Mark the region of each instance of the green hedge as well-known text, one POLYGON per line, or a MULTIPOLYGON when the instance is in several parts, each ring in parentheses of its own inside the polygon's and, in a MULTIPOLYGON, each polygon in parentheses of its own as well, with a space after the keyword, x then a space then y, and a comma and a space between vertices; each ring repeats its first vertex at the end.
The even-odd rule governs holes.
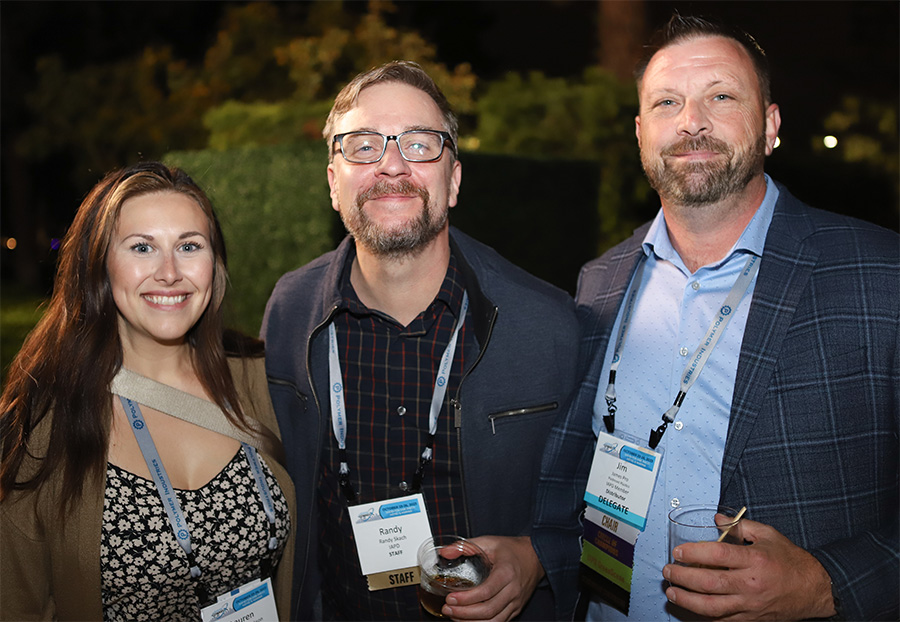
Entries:
MULTIPOLYGON (((319 142, 217 151, 173 152, 164 158, 167 163, 184 168, 209 194, 221 219, 229 255, 231 323, 252 335, 258 333, 265 304, 277 279, 284 273, 302 265, 334 247, 343 235, 343 227, 331 207, 326 178, 325 147, 319 142)), ((600 168, 595 162, 542 160, 476 153, 462 153, 463 179, 458 205, 451 211, 451 223, 494 248, 524 269, 573 293, 580 265, 594 256, 596 245, 596 210, 600 168)))
POLYGON ((209 195, 219 216, 226 240, 231 287, 228 296, 229 323, 252 335, 258 334, 266 302, 278 278, 284 273, 302 265, 334 247, 336 214, 331 208, 325 169, 327 164, 323 144, 311 143, 217 151, 171 152, 164 157, 165 163, 185 169, 209 195))

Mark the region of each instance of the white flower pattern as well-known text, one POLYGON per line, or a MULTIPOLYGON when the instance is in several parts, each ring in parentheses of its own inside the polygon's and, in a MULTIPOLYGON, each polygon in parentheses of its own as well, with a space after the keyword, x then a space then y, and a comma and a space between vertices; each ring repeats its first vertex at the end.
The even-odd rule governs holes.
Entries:
MULTIPOLYGON (((199 605, 190 576, 186 555, 176 541, 154 482, 108 464, 101 541, 101 593, 105 622, 120 621, 199 620, 199 605)), ((274 556, 267 549, 269 526, 252 472, 243 450, 239 450, 227 466, 208 483, 198 490, 177 490, 177 495, 190 529, 191 542, 210 597, 238 587, 259 574, 260 561, 267 556, 277 563, 290 529, 290 518, 285 497, 264 460, 260 457, 274 503, 279 547, 274 556)))

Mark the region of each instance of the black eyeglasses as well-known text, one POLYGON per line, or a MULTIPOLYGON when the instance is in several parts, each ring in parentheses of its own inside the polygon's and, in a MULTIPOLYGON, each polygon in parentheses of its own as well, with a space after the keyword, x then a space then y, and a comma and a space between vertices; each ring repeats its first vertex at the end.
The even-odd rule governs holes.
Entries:
POLYGON ((380 161, 386 151, 388 141, 393 140, 397 143, 401 156, 408 162, 431 162, 440 158, 446 142, 453 148, 453 142, 449 133, 436 130, 409 130, 394 136, 383 135, 377 132, 365 131, 351 132, 335 135, 332 142, 339 144, 342 156, 350 163, 374 163, 380 161))

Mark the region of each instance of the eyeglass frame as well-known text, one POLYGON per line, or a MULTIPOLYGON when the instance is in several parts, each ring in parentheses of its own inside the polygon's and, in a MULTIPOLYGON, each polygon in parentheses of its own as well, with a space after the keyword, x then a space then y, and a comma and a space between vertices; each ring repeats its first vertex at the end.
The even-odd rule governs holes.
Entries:
MULTIPOLYGON (((441 130, 425 129, 412 129, 401 132, 397 135, 385 135, 373 130, 360 130, 342 133, 334 135, 331 144, 338 143, 340 148, 339 151, 346 162, 356 164, 373 164, 381 161, 385 155, 388 144, 392 139, 397 144, 399 153, 405 161, 415 163, 428 163, 436 161, 442 157, 445 145, 449 143, 453 156, 457 157, 456 147, 453 138, 450 133, 441 130), (441 139, 441 147, 436 157, 425 160, 413 160, 407 157, 401 147, 398 139, 406 134, 413 133, 421 133, 422 131, 439 135, 441 139), (382 152, 378 158, 370 161, 355 161, 348 158, 344 152, 343 143, 343 137, 355 134, 372 134, 381 136, 383 140, 383 145, 382 152)), ((335 154, 332 150, 332 156, 335 154)))

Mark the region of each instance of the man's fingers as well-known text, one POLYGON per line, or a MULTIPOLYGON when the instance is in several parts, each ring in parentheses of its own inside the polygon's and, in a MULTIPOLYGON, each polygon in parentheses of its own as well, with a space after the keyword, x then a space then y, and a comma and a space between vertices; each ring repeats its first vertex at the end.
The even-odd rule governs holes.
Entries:
POLYGON ((663 576, 674 586, 684 588, 696 592, 708 594, 722 595, 736 593, 735 587, 733 583, 733 571, 709 568, 673 565, 666 565, 664 569, 663 576))
POLYGON ((666 596, 669 601, 677 606, 692 612, 702 612, 706 616, 717 619, 733 619, 729 617, 740 614, 740 598, 736 596, 711 595, 693 592, 674 585, 666 588, 666 596))

